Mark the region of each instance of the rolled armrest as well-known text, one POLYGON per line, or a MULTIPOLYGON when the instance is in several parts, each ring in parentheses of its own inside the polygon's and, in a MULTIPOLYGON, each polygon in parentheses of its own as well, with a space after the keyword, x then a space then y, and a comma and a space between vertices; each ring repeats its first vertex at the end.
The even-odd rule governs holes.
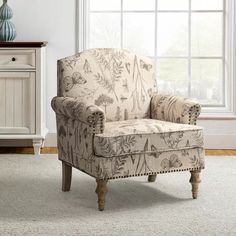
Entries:
POLYGON ((159 94, 154 94, 151 100, 151 118, 155 119, 168 121, 177 123, 190 124, 196 124, 197 117, 200 115, 201 107, 199 103, 193 100, 176 96, 167 95, 159 94))
POLYGON ((103 110, 99 107, 93 104, 88 104, 84 102, 79 101, 77 98, 65 97, 54 97, 51 102, 51 105, 53 109, 56 113, 57 114, 63 115, 69 118, 81 121, 81 122, 91 125, 89 126, 94 125, 94 126, 100 124, 102 128, 103 126, 104 128, 105 118, 105 114, 103 110))

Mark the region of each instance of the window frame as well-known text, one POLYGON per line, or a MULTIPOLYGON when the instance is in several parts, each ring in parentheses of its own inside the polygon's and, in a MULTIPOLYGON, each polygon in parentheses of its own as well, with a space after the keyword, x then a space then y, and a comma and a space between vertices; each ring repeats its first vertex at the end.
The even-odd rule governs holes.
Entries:
MULTIPOLYGON (((236 2, 233 0, 224 0, 223 21, 223 78, 224 86, 223 90, 224 94, 224 104, 222 107, 218 106, 208 106, 202 108, 202 113, 201 117, 210 118, 236 118, 236 2)), ((88 49, 89 33, 88 27, 89 25, 89 0, 76 0, 76 22, 75 26, 76 34, 76 52, 82 51, 88 49)), ((133 11, 122 11, 123 7, 123 0, 121 0, 121 11, 91 11, 94 12, 121 12, 121 27, 123 27, 123 20, 122 14, 126 12, 183 12, 188 13, 189 17, 188 31, 189 35, 188 56, 186 57, 159 57, 157 54, 157 42, 156 38, 157 32, 157 14, 155 14, 155 52, 154 59, 177 58, 177 59, 182 58, 188 60, 188 77, 190 77, 191 73, 191 64, 189 62, 192 58, 197 59, 202 59, 202 57, 191 57, 191 52, 190 48, 191 44, 191 12, 219 12, 219 10, 191 10, 191 0, 189 0, 189 9, 184 11, 180 10, 157 10, 157 0, 155 6, 155 11, 147 11, 149 10, 141 11, 137 10, 133 11)), ((121 31, 121 48, 123 48, 123 39, 122 28, 121 31)), ((212 57, 203 57, 205 60, 212 57)), ((187 80, 191 83, 191 79, 191 78, 187 80)), ((212 58, 217 59, 217 56, 212 58)))

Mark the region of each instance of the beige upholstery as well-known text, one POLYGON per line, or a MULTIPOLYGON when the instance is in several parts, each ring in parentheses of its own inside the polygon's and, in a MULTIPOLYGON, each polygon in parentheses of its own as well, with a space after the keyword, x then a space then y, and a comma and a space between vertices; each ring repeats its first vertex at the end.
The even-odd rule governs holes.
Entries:
POLYGON ((52 107, 56 113, 58 138, 59 159, 69 165, 81 170, 97 179, 112 179, 132 176, 147 175, 175 171, 190 171, 201 170, 204 166, 203 133, 201 127, 195 126, 196 120, 200 113, 200 106, 196 101, 158 93, 156 87, 153 62, 150 58, 139 56, 125 50, 117 49, 92 49, 58 61, 58 96, 52 99, 52 107))
POLYGON ((153 94, 156 90, 156 83, 154 75, 154 67, 151 59, 145 57, 137 56, 125 50, 105 49, 94 49, 92 50, 88 50, 74 56, 63 59, 58 61, 58 96, 71 97, 77 97, 80 101, 84 101, 89 104, 94 104, 101 107, 106 113, 106 121, 124 120, 127 119, 150 117, 150 100, 153 94))
POLYGON ((115 156, 122 156, 131 154, 148 153, 156 154, 157 152, 170 151, 199 147, 203 147, 203 135, 202 128, 197 126, 180 124, 156 120, 154 119, 139 119, 133 120, 112 122, 106 123, 104 132, 100 134, 96 134, 94 138, 94 149, 95 155, 109 158, 115 156))

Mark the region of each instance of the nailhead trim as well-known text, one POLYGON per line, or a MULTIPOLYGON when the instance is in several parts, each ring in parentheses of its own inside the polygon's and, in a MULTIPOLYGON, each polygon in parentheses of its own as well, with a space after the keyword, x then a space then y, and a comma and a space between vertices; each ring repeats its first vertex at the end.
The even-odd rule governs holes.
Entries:
MULTIPOLYGON (((182 169, 172 170, 166 171, 152 172, 141 174, 132 175, 122 176, 113 177, 107 178, 109 180, 114 179, 127 178, 131 177, 144 176, 156 174, 161 174, 175 172, 190 171, 194 171, 204 169, 204 167, 199 167, 197 168, 190 168, 182 169)), ((103 179, 105 179, 104 177, 103 179)))
POLYGON ((200 113, 200 107, 199 105, 195 105, 191 107, 190 106, 189 113, 189 124, 196 125, 197 119, 200 113), (192 111, 195 110, 195 112, 193 115, 192 111))
POLYGON ((103 132, 104 128, 104 124, 105 118, 103 113, 101 112, 95 112, 90 116, 91 120, 88 125, 92 128, 94 134, 101 133, 103 132), (96 117, 99 117, 97 121, 96 118, 96 117))
POLYGON ((122 176, 112 177, 104 178, 100 178, 90 173, 88 173, 84 170, 83 170, 80 168, 75 166, 70 163, 68 163, 64 160, 59 158, 59 160, 66 162, 67 164, 87 174, 92 177, 101 179, 105 180, 120 179, 132 177, 146 176, 150 175, 159 174, 171 173, 175 172, 192 171, 202 171, 200 170, 205 169, 205 167, 191 168, 180 169, 165 171, 151 172, 142 174, 130 175, 122 176))

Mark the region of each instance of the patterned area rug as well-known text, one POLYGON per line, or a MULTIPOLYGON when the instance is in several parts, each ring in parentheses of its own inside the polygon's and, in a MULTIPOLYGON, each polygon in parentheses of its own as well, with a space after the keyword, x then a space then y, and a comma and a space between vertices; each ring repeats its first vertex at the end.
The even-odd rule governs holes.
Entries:
POLYGON ((65 193, 61 192, 61 164, 57 159, 57 155, 42 155, 38 157, 31 155, 17 155, 0 155, 0 235, 38 236, 83 235, 149 235, 236 235, 236 157, 206 157, 206 168, 203 172, 199 199, 192 200, 191 195, 188 172, 158 175, 156 183, 147 183, 146 177, 140 177, 128 179, 113 180, 108 183, 108 190, 106 208, 104 212, 97 211, 97 199, 94 192, 96 185, 94 179, 76 170, 73 171, 72 192, 65 193))

